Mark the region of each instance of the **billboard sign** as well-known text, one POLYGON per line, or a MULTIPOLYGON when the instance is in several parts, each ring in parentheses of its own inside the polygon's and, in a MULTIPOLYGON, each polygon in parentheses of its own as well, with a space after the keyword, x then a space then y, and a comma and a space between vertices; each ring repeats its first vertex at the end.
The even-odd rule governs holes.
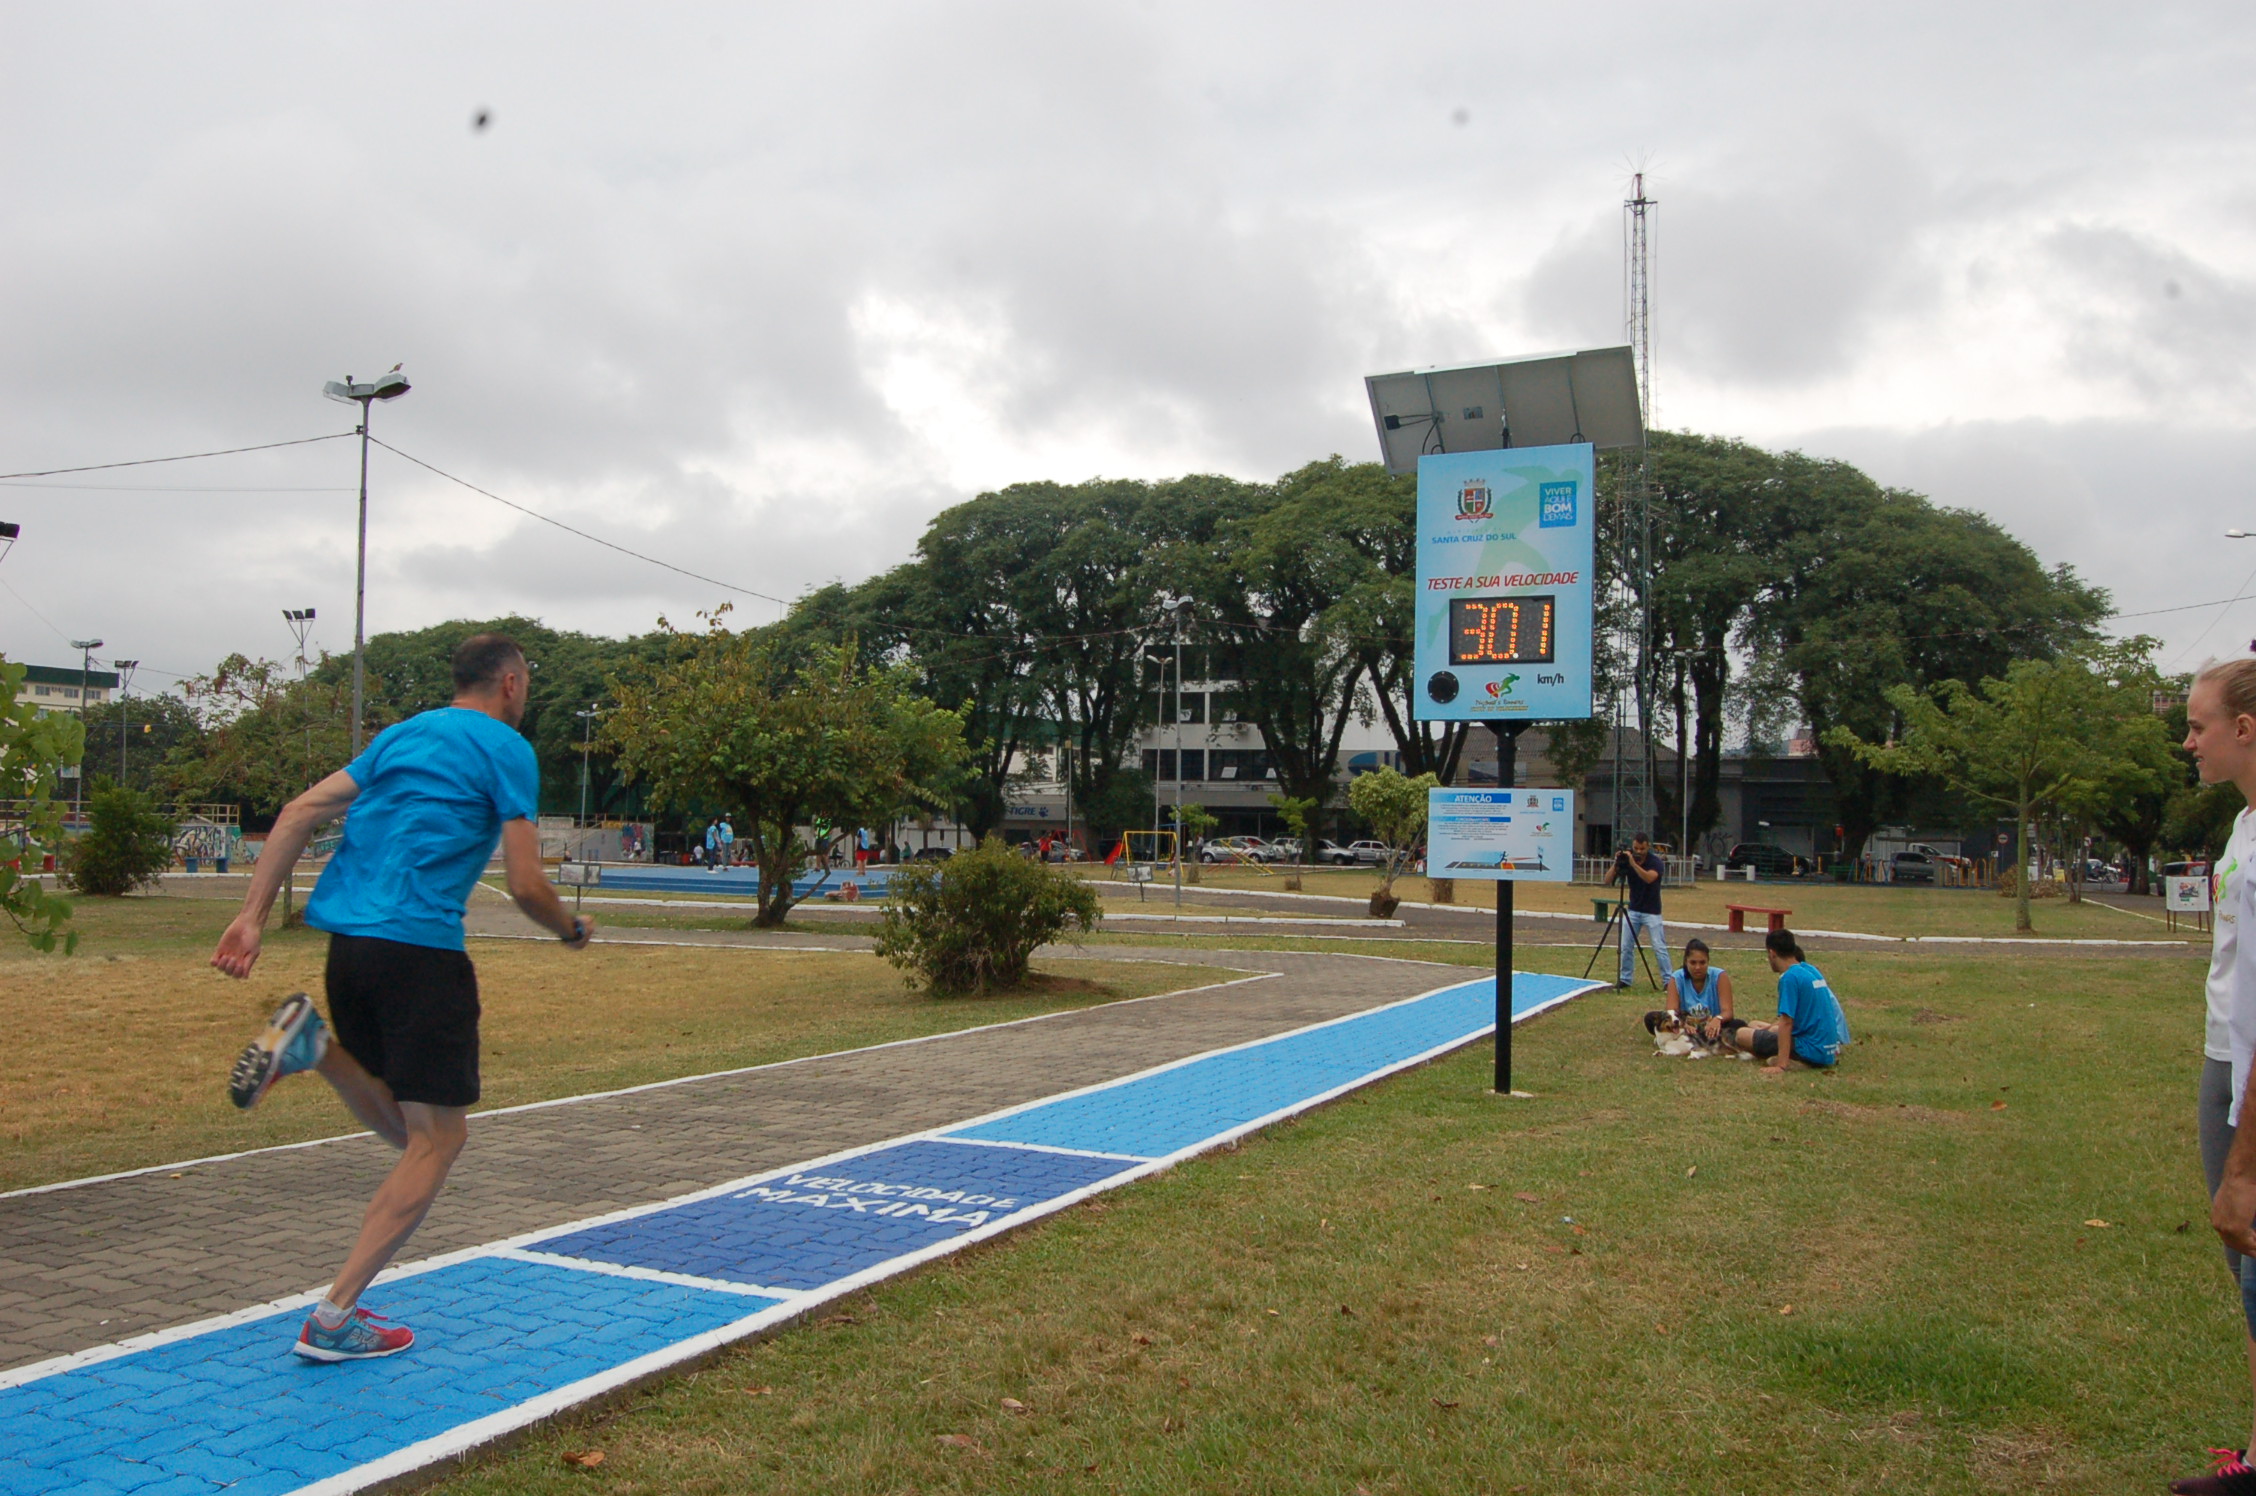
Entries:
POLYGON ((1422 721, 1584 720, 1592 716, 1594 512, 1594 448, 1586 442, 1566 445, 1433 454, 1419 458, 1413 714, 1422 721))
POLYGON ((1575 817, 1573 791, 1560 789, 1468 789, 1436 788, 1429 790, 1427 874, 1431 878, 1482 878, 1503 881, 1570 881, 1572 876, 1575 817))
POLYGON ((2172 875, 2165 879, 2166 911, 2174 913, 2206 913, 2211 911, 2211 891, 2209 878, 2205 875, 2190 876, 2172 875))

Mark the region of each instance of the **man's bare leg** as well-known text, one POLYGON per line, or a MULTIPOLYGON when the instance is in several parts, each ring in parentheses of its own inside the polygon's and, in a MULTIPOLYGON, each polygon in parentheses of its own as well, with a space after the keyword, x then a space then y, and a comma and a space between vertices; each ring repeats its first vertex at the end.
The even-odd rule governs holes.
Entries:
POLYGON ((356 1119, 396 1149, 404 1149, 409 1144, 409 1131, 400 1106, 385 1082, 372 1075, 339 1044, 332 1041, 315 1069, 329 1083, 356 1119))
POLYGON ((353 1308, 364 1289, 414 1233, 440 1191, 467 1138, 466 1109, 409 1102, 396 1104, 407 1132, 404 1152, 367 1207, 359 1237, 328 1294, 329 1302, 341 1309, 353 1308))
POLYGON ((1730 1033, 1730 1039, 1735 1047, 1748 1053, 1753 1053, 1755 1048, 1755 1035, 1760 1032, 1773 1031, 1775 1026, 1769 1023, 1750 1023, 1737 1028, 1730 1033))

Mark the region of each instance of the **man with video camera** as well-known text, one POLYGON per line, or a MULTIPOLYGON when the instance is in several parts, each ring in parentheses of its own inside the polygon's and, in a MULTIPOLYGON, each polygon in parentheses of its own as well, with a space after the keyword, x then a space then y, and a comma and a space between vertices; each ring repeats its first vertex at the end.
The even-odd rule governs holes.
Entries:
POLYGON ((1637 832, 1629 849, 1618 851, 1609 881, 1621 883, 1628 891, 1619 943, 1620 961, 1617 988, 1630 987, 1635 970, 1635 945, 1642 932, 1658 970, 1667 973, 1667 940, 1662 915, 1660 885, 1666 868, 1661 858, 1652 851, 1649 833, 1637 832))

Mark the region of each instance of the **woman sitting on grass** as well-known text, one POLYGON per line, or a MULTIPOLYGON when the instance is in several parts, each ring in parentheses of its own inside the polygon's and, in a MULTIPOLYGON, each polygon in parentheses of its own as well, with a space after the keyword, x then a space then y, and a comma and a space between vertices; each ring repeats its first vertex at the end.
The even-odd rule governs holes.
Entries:
POLYGON ((1820 1069, 1835 1065, 1839 1049, 1852 1041, 1840 1006, 1822 974, 1808 962, 1791 932, 1780 928, 1769 933, 1765 943, 1769 966, 1779 975, 1778 1014, 1775 1022, 1750 1024, 1732 1017, 1721 1024, 1737 1047, 1767 1062, 1758 1073, 1773 1077, 1783 1074, 1789 1064, 1796 1061, 1820 1069))
POLYGON ((1711 950, 1703 940, 1694 937, 1686 942, 1681 968, 1670 974, 1665 985, 1668 1008, 1646 1012, 1644 1022, 1648 1033, 1657 1033, 1664 1027, 1686 1027, 1711 1044, 1719 1038, 1725 1022, 1734 1019, 1733 988, 1728 973, 1711 965, 1711 950))

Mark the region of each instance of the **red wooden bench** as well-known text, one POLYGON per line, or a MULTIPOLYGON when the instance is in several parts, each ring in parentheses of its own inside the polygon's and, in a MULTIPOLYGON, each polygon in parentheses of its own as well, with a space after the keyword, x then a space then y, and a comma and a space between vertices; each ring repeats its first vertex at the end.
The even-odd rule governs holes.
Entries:
POLYGON ((1787 917, 1793 912, 1788 908, 1773 908, 1740 904, 1726 904, 1729 917, 1728 929, 1734 932, 1742 932, 1746 929, 1745 918, 1748 914, 1761 914, 1767 916, 1767 930, 1776 931, 1785 929, 1787 917))

